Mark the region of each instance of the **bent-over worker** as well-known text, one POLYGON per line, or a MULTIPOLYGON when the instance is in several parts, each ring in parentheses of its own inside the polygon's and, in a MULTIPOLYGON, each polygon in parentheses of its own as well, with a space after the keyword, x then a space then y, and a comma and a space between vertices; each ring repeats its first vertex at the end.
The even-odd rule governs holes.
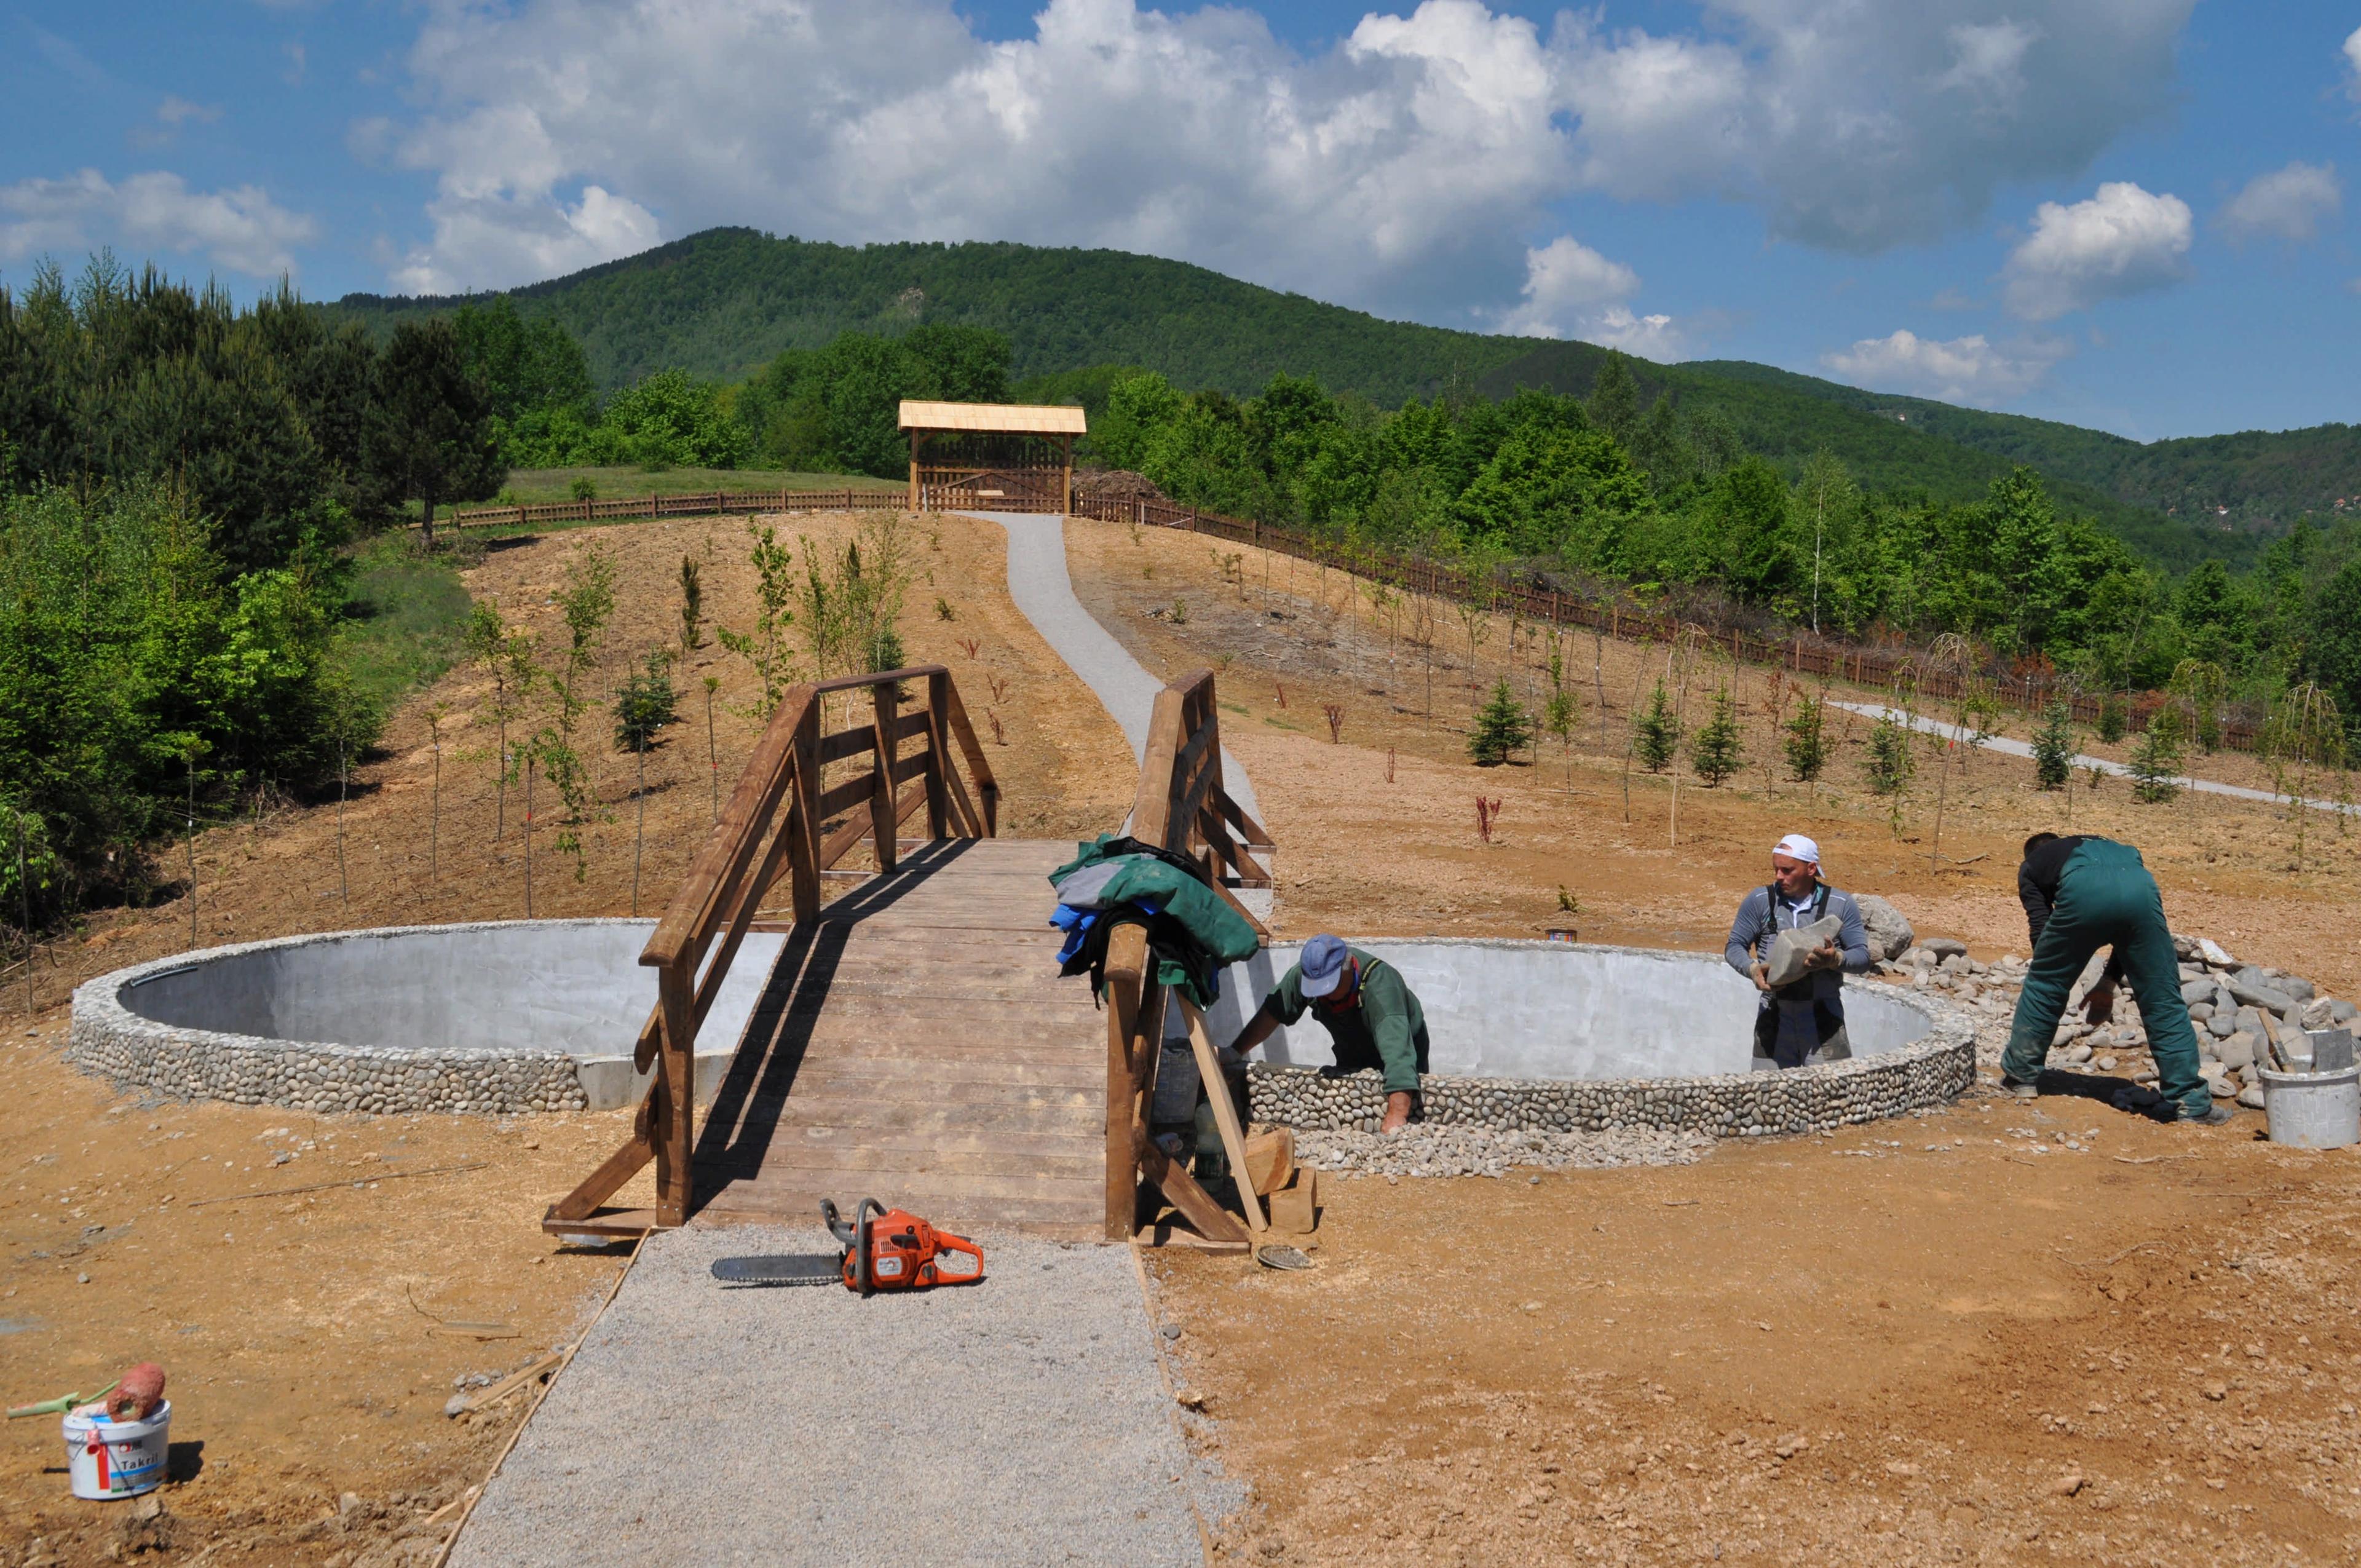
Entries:
POLYGON ((2111 963, 2086 997, 2086 1016, 2094 1024, 2110 1021, 2118 978, 2129 977, 2158 1070, 2159 1091, 2184 1120, 2221 1125, 2235 1113, 2215 1101, 2200 1070, 2200 1051, 2180 988, 2179 965, 2156 882, 2135 848, 2103 838, 2038 832, 2027 839, 2017 880, 2033 948, 2002 1064, 2004 1090, 2020 1098, 2032 1098, 2073 986, 2099 947, 2112 947, 2111 963))
POLYGON ((1429 1038, 1422 1004, 1397 970, 1367 952, 1349 947, 1336 936, 1323 934, 1307 940, 1295 965, 1275 984, 1228 1048, 1240 1057, 1262 1046, 1280 1025, 1295 1025, 1309 1009, 1332 1036, 1337 1073, 1376 1069, 1382 1073, 1388 1103, 1380 1131, 1398 1133, 1407 1124, 1429 1059, 1429 1038))
POLYGON ((1859 905, 1850 895, 1830 887, 1820 876, 1820 850, 1811 838, 1791 833, 1782 838, 1772 853, 1773 882, 1748 894, 1740 905, 1724 953, 1730 968, 1752 980, 1761 994, 1753 1037, 1752 1070, 1773 1070, 1843 1059, 1850 1056, 1841 998, 1842 973, 1866 971, 1872 960, 1859 905), (1766 975, 1772 947, 1781 931, 1806 927, 1832 915, 1840 920, 1839 930, 1807 956, 1806 975, 1783 987, 1773 988, 1766 975))

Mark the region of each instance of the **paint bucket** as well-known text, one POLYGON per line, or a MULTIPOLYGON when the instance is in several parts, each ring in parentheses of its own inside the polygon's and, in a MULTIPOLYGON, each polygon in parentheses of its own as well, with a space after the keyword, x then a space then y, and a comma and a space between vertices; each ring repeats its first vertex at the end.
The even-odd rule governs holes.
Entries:
POLYGON ((2329 1072, 2282 1072, 2268 1069, 2259 1069, 2271 1142, 2287 1146, 2318 1148, 2345 1147, 2361 1141, 2361 1064, 2329 1072))
POLYGON ((99 1500, 134 1497, 157 1488, 166 1477, 170 1403, 168 1398, 143 1420, 112 1421, 102 1412, 87 1416, 67 1414, 62 1425, 72 1493, 77 1497, 99 1500))

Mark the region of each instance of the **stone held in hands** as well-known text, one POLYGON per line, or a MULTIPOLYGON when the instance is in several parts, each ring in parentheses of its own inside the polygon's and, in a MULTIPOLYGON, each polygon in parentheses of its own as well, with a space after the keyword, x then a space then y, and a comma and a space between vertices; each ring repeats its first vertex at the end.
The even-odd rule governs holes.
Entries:
POLYGON ((1810 972, 1807 960, 1814 951, 1837 938, 1843 926, 1840 917, 1830 915, 1804 926, 1780 931, 1773 941, 1765 967, 1767 982, 1774 989, 1788 986, 1810 972))

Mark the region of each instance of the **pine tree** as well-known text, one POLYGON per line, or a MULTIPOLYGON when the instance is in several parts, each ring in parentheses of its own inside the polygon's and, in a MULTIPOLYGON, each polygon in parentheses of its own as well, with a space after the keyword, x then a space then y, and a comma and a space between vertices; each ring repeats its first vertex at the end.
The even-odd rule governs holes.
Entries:
POLYGON ((1672 708, 1670 696, 1661 678, 1655 685, 1648 708, 1634 720, 1634 743, 1637 758, 1650 773, 1664 772, 1676 755, 1681 736, 1680 724, 1672 708))
POLYGON ((2128 715, 2125 705, 2119 696, 2111 692, 2103 696, 2097 723, 2098 739, 2103 743, 2114 744, 2122 740, 2128 730, 2128 715))
POLYGON ((653 749, 657 729, 678 722, 677 693, 670 678, 671 655, 664 651, 653 651, 647 655, 641 669, 631 674, 613 700, 615 746, 620 751, 642 753, 653 749))
POLYGON ((1825 692, 1820 696, 1802 704, 1794 718, 1785 726, 1784 753, 1792 780, 1807 784, 1816 781, 1824 769, 1830 751, 1825 730, 1825 692))
POLYGON ((1711 718, 1695 733, 1690 748, 1691 765, 1696 774, 1711 789, 1739 772, 1745 760, 1733 697, 1726 685, 1715 694, 1711 718))
POLYGON ((2183 754, 2182 721, 2176 707, 2169 706, 2159 708, 2128 755, 2127 765, 2134 780, 2133 797, 2142 804, 2166 804, 2180 793, 2175 775, 2183 754))
POLYGON ((1530 718, 1515 697, 1507 678, 1498 681, 1485 707, 1477 713, 1466 745, 1470 757, 1478 766, 1496 766, 1506 762, 1512 752, 1529 744, 1532 732, 1530 718))
POLYGON ((2045 792, 2067 787, 2077 743, 2067 706, 2062 702, 2051 702, 2045 710, 2043 722, 2031 740, 2037 787, 2045 792))
POLYGON ((1873 795, 1898 795, 1907 788, 1915 773, 1915 757, 1909 744, 1908 730, 1889 712, 1874 724, 1867 743, 1868 755, 1864 766, 1866 783, 1873 795))

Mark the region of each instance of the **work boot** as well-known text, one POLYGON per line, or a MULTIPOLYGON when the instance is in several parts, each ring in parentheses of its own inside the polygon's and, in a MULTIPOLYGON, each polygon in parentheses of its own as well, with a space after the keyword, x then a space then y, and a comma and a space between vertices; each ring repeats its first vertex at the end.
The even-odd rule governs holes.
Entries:
POLYGON ((2038 1090, 2034 1082, 2018 1080, 2004 1072, 1999 1081, 2003 1092, 2015 1098, 2028 1100, 2038 1098, 2038 1090))
POLYGON ((2234 1120, 2235 1113, 2228 1102, 2216 1100, 2210 1102, 2203 1111, 2191 1112, 2184 1108, 2179 1117, 2180 1122, 2213 1126, 2223 1125, 2234 1120))

